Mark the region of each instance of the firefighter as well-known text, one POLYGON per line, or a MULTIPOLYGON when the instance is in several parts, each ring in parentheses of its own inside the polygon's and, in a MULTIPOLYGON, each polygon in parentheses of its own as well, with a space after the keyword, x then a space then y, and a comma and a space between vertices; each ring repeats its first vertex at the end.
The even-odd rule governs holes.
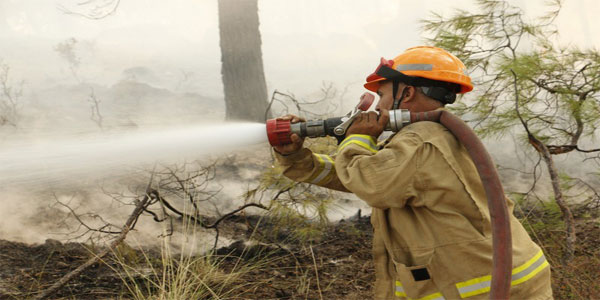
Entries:
MULTIPOLYGON (((490 290, 493 252, 490 216, 485 192, 475 167, 466 150, 443 125, 433 122, 417 122, 409 125, 377 145, 377 140, 388 122, 390 109, 409 109, 412 113, 444 109, 444 105, 453 103, 457 94, 471 91, 473 87, 462 62, 453 55, 440 48, 421 46, 408 49, 392 60, 383 59, 375 72, 367 77, 364 87, 380 96, 375 112, 362 113, 352 124, 334 156, 314 153, 303 147, 303 139, 294 133, 291 144, 275 147, 276 158, 283 167, 285 176, 297 181, 306 182, 341 191, 352 192, 372 207, 371 223, 374 229, 373 252, 376 280, 374 289, 375 299, 488 299, 490 290)), ((540 247, 533 242, 513 213, 514 203, 507 199, 511 225, 513 250, 513 265, 511 281, 511 299, 552 299, 549 265, 540 247)), ((288 115, 282 118, 294 123, 304 120, 296 116, 288 115)))

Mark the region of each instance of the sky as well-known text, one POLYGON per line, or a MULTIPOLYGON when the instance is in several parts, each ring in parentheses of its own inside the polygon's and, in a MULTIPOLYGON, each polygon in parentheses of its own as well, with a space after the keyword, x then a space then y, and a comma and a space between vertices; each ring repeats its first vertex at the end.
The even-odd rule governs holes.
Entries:
MULTIPOLYGON (((61 7, 76 11, 82 8, 80 0, 29 1, 0 0, 0 59, 10 66, 14 78, 21 79, 31 88, 68 82, 73 79, 67 64, 54 49, 60 43, 74 37, 78 42, 78 54, 82 60, 78 72, 84 80, 110 86, 122 78, 124 69, 142 66, 153 69, 167 86, 181 80, 183 73, 194 74, 187 88, 205 95, 222 98, 223 92, 220 74, 220 57, 217 6, 217 0, 174 0, 170 1, 150 0, 122 0, 115 13, 101 20, 92 20, 64 13, 61 7)), ((424 43, 418 20, 428 17, 432 10, 449 16, 457 8, 468 9, 474 6, 473 0, 442 1, 438 0, 411 1, 401 0, 305 0, 301 1, 281 0, 259 0, 259 16, 265 74, 269 91, 277 90, 290 92, 308 100, 318 92, 323 82, 331 82, 340 90, 348 87, 348 98, 359 97, 363 91, 361 84, 378 62, 380 57, 392 58, 407 48, 424 43)), ((600 9, 600 2, 592 0, 566 0, 563 6, 563 12, 557 21, 563 43, 587 47, 598 47, 600 43, 600 20, 594 16, 600 9)), ((542 0, 530 1, 517 0, 510 2, 521 7, 532 16, 545 10, 542 0)))

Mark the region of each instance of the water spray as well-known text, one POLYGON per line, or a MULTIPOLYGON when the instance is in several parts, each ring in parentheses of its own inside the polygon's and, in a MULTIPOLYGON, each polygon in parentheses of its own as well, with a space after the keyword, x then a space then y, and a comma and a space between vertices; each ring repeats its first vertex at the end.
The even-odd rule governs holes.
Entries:
POLYGON ((256 123, 225 123, 222 124, 201 125, 162 129, 145 129, 133 131, 108 133, 71 135, 59 134, 39 140, 33 140, 30 136, 12 141, 4 141, 0 150, 0 189, 17 184, 30 186, 37 185, 44 187, 48 183, 57 183, 89 176, 95 180, 104 176, 112 176, 118 173, 128 174, 157 162, 162 163, 172 163, 198 159, 206 155, 221 154, 254 145, 265 145, 264 124, 256 123))
MULTIPOLYGON (((447 111, 443 110, 416 113, 401 109, 390 111, 390 121, 386 127, 387 131, 397 132, 403 127, 411 123, 423 121, 429 121, 441 123, 465 146, 477 169, 485 190, 491 219, 493 247, 493 266, 490 299, 509 299, 512 267, 512 245, 510 223, 504 192, 495 166, 490 156, 482 143, 470 127, 459 118, 447 111)), ((293 132, 301 137, 311 137, 334 136, 341 142, 345 137, 345 133, 356 117, 361 113, 369 109, 374 100, 374 96, 368 92, 361 96, 360 102, 353 110, 343 117, 307 121, 292 124, 289 120, 274 119, 268 120, 266 126, 269 143, 274 147, 291 143, 290 137, 293 132)))

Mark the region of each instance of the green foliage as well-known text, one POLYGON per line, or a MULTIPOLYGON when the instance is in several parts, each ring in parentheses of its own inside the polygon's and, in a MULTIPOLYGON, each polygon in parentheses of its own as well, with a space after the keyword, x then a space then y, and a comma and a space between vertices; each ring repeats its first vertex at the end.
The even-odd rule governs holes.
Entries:
POLYGON ((546 143, 557 145, 577 145, 582 137, 592 137, 600 124, 600 100, 596 94, 600 91, 600 53, 593 49, 582 50, 572 46, 560 47, 552 40, 557 32, 552 22, 560 11, 561 0, 549 2, 551 12, 536 21, 529 22, 520 8, 509 5, 507 1, 491 0, 479 0, 474 11, 458 10, 448 18, 436 13, 428 20, 422 21, 425 31, 431 35, 429 42, 454 54, 464 62, 473 80, 475 91, 463 98, 463 102, 452 109, 462 115, 468 116, 478 133, 483 136, 501 136, 516 128, 527 129, 546 143))
POLYGON ((323 234, 325 229, 329 223, 327 216, 327 210, 333 199, 330 193, 321 188, 308 185, 309 184, 296 183, 293 188, 288 191, 285 196, 281 196, 277 199, 271 202, 269 214, 274 225, 274 227, 271 233, 274 237, 279 236, 284 236, 295 240, 306 241, 320 238, 323 234))
POLYGON ((562 218, 562 213, 557 203, 553 200, 543 202, 538 212, 538 216, 533 218, 527 219, 522 220, 524 226, 528 231, 531 236, 538 232, 542 232, 556 230, 562 230, 564 227, 564 222, 562 218))
POLYGON ((530 235, 543 250, 552 267, 552 286, 555 299, 595 299, 600 291, 597 283, 600 276, 600 270, 598 266, 600 262, 600 253, 597 246, 600 235, 600 226, 594 224, 594 220, 586 220, 580 217, 576 223, 578 235, 578 241, 575 245, 576 249, 572 264, 561 264, 564 248, 563 229, 559 208, 551 198, 544 202, 526 203, 526 197, 510 196, 518 203, 516 213, 530 235))
MULTIPOLYGON (((283 236, 296 240, 304 241, 320 239, 329 223, 327 216, 328 208, 334 200, 333 192, 327 189, 305 183, 296 182, 284 176, 282 167, 277 164, 273 164, 262 172, 259 186, 246 194, 246 199, 261 199, 266 195, 270 196, 268 214, 274 226, 270 232, 272 239, 283 236)), ((318 138, 305 141, 305 146, 317 153, 332 153, 338 148, 334 138, 318 138)))
POLYGON ((561 172, 560 174, 559 172, 559 177, 561 185, 561 188, 565 190, 568 190, 574 186, 575 183, 576 185, 576 179, 568 175, 567 173, 561 172))
POLYGON ((562 213, 559 206, 553 199, 532 203, 528 195, 521 193, 510 193, 510 198, 513 199, 516 205, 515 214, 519 219, 531 236, 535 236, 538 232, 542 232, 560 230, 564 227, 564 222, 562 219, 562 213), (525 209, 529 210, 527 212, 523 211, 525 209))
MULTIPOLYGON (((587 153, 581 146, 592 144, 600 123, 600 71, 600 52, 594 49, 580 49, 574 46, 560 46, 556 40, 557 30, 553 23, 560 12, 561 1, 557 0, 548 3, 551 12, 535 20, 530 20, 519 7, 512 6, 505 0, 478 0, 474 10, 457 10, 450 18, 439 14, 428 20, 423 21, 425 31, 430 35, 429 43, 447 49, 463 61, 474 85, 474 91, 461 98, 462 103, 452 110, 467 119, 481 137, 502 137, 508 133, 516 134, 527 148, 534 150, 546 165, 548 174, 552 177, 556 168, 552 156, 575 151, 587 153)), ((565 258, 569 261, 573 256, 575 236, 572 217, 566 199, 574 200, 585 196, 567 195, 566 191, 576 186, 570 178, 563 176, 558 181, 560 186, 556 185, 556 178, 552 178, 554 200, 545 204, 542 213, 550 217, 542 222, 529 222, 533 231, 547 227, 557 228, 562 226, 561 215, 569 226, 566 231, 565 258), (565 213, 558 209, 555 201, 559 201, 565 213)), ((533 166, 533 174, 537 175, 538 163, 533 166)), ((590 152, 600 152, 598 148, 590 152)))
POLYGON ((527 203, 527 196, 521 193, 508 193, 509 198, 518 206, 521 207, 526 205, 527 203))
POLYGON ((114 252, 113 255, 117 256, 119 261, 126 263, 130 265, 136 265, 141 262, 143 261, 143 257, 140 256, 137 251, 130 246, 125 242, 122 242, 116 247, 114 252))

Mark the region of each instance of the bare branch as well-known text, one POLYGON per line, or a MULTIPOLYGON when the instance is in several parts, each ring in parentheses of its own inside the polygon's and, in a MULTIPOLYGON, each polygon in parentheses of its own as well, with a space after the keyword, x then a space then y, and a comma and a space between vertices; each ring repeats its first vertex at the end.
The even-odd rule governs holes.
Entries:
POLYGON ((90 119, 95 122, 100 129, 104 128, 103 127, 103 117, 100 111, 100 102, 101 102, 96 96, 93 88, 90 88, 90 94, 88 97, 88 102, 90 102, 90 104, 91 114, 90 119))
POLYGON ((23 89, 22 91, 23 81, 17 86, 12 86, 10 78, 10 67, 2 62, 0 59, 0 87, 1 91, 0 96, 0 126, 5 125, 11 125, 9 126, 17 127, 19 116, 19 101, 22 95, 23 89))
MULTIPOLYGON (((148 204, 151 198, 147 193, 142 201, 138 202, 135 208, 123 226, 121 232, 118 237, 113 240, 110 245, 99 253, 95 255, 83 264, 65 275, 48 288, 40 292, 34 299, 44 299, 48 297, 72 279, 82 273, 84 270, 100 261, 103 257, 112 252, 113 252, 116 247, 121 244, 126 237, 129 231, 133 229, 135 223, 148 204)), ((147 187, 149 188, 152 183, 152 177, 147 187)))

